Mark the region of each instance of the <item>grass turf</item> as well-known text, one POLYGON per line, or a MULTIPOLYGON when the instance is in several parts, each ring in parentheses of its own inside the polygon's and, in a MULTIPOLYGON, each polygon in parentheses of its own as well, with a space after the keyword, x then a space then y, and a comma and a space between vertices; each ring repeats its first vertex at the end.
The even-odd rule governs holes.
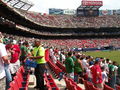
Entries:
POLYGON ((113 61, 118 61, 116 62, 120 64, 120 51, 96 51, 88 52, 90 51, 86 52, 83 52, 84 54, 89 55, 95 57, 100 57, 107 58, 113 61))

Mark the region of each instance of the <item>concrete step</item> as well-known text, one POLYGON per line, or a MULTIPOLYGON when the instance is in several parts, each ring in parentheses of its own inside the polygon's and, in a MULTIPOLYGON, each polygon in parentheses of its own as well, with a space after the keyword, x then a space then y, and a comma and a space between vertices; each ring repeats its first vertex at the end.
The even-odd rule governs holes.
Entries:
POLYGON ((30 75, 29 83, 28 90, 36 90, 34 88, 36 85, 36 80, 35 75, 30 75))
POLYGON ((63 79, 60 81, 57 80, 59 79, 54 79, 54 80, 56 84, 60 89, 61 90, 65 90, 66 86, 64 79, 63 79))
POLYGON ((77 84, 78 86, 82 88, 82 90, 85 90, 85 88, 84 84, 77 84))

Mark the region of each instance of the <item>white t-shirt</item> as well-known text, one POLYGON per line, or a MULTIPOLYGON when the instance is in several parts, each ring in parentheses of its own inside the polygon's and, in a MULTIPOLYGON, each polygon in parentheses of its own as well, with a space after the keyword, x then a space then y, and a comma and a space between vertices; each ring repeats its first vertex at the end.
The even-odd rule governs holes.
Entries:
POLYGON ((89 64, 88 64, 86 59, 83 59, 82 61, 82 65, 85 70, 87 70, 89 66, 89 64))
POLYGON ((109 73, 109 70, 108 63, 105 63, 103 67, 105 67, 106 74, 107 73, 109 73))
POLYGON ((118 67, 116 66, 114 67, 115 71, 115 75, 117 75, 117 73, 118 67))
POLYGON ((53 49, 50 49, 50 56, 53 56, 54 54, 54 53, 53 49))
POLYGON ((55 55, 54 54, 52 57, 54 65, 55 63, 56 65, 57 59, 55 55))
POLYGON ((5 50, 5 45, 1 43, 0 44, 0 78, 1 80, 4 76, 5 77, 4 62, 2 59, 2 57, 7 55, 6 48, 5 50))
POLYGON ((102 75, 103 82, 108 82, 108 77, 106 71, 104 71, 103 70, 102 75))
POLYGON ((66 58, 64 54, 62 54, 62 60, 65 60, 66 58))
POLYGON ((87 74, 89 78, 92 78, 91 70, 89 69, 87 69, 86 71, 86 75, 87 74))

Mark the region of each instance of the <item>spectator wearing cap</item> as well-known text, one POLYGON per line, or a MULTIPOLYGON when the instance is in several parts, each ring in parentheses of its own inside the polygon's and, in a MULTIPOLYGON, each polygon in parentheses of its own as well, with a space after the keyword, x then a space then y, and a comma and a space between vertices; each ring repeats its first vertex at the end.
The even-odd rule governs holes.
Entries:
POLYGON ((5 68, 4 64, 9 64, 9 62, 6 49, 4 44, 2 42, 2 33, 0 31, 0 90, 6 90, 5 86, 6 88, 6 77, 5 68))
POLYGON ((102 81, 103 83, 102 76, 102 71, 100 65, 100 61, 99 60, 101 59, 97 58, 95 59, 95 63, 93 67, 91 67, 92 77, 93 77, 92 80, 93 84, 98 88, 102 90, 103 89, 103 85, 102 81))

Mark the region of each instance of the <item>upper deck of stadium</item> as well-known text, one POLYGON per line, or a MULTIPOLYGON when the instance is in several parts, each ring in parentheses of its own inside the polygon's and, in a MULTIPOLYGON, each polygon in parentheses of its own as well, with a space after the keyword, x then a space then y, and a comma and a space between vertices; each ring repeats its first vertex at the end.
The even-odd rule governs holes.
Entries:
POLYGON ((93 28, 108 27, 120 27, 120 15, 108 15, 93 17, 79 17, 72 15, 40 15, 39 13, 29 12, 22 11, 21 14, 22 14, 26 17, 30 19, 34 22, 36 22, 40 24, 41 25, 51 27, 66 28, 93 28))
POLYGON ((47 14, 41 15, 40 13, 27 11, 25 10, 16 9, 5 3, 6 2, 1 1, 1 5, 2 7, 0 9, 2 13, 1 13, 2 15, 5 14, 7 15, 7 18, 10 17, 10 16, 8 16, 10 12, 5 11, 6 8, 7 10, 12 11, 11 15, 12 15, 13 12, 18 16, 20 17, 15 17, 13 18, 19 19, 17 18, 21 17, 31 22, 40 26, 50 27, 59 28, 99 28, 103 27, 102 28, 106 27, 110 28, 108 27, 113 28, 111 27, 119 28, 120 26, 120 15, 108 15, 93 17, 78 17, 74 15, 45 15, 47 14))
POLYGON ((1 30, 2 32, 6 32, 10 34, 14 34, 13 33, 17 35, 26 35, 28 37, 44 38, 48 39, 57 38, 61 39, 68 38, 107 38, 120 37, 120 16, 118 15, 110 15, 91 17, 79 17, 72 15, 46 15, 48 14, 41 15, 41 14, 36 12, 32 12, 25 10, 17 9, 9 5, 2 0, 1 2, 0 0, 0 22, 1 30))

